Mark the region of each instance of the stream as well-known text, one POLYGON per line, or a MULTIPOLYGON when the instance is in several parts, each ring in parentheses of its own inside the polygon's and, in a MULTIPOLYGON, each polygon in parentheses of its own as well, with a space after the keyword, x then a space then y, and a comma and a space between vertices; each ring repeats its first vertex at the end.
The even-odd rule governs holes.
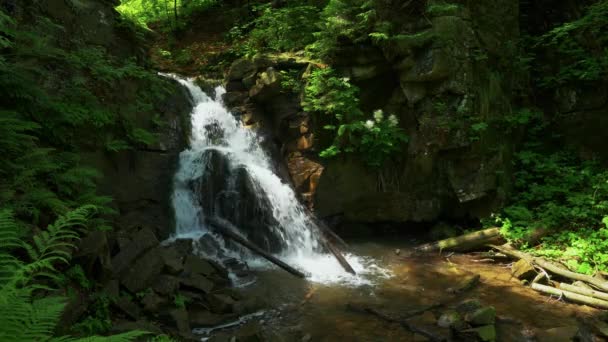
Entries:
POLYGON ((350 250, 344 255, 358 275, 347 274, 332 256, 321 250, 312 220, 299 202, 292 188, 275 173, 272 161, 262 147, 263 139, 227 111, 220 98, 225 89, 217 87, 215 97, 207 96, 193 81, 166 74, 189 89, 194 105, 190 148, 181 153, 179 168, 175 176, 173 202, 176 220, 176 232, 171 239, 190 238, 199 241, 208 241, 196 251, 231 268, 233 284, 243 296, 257 299, 263 309, 230 324, 209 328, 192 328, 204 340, 227 340, 240 334, 263 334, 265 340, 292 341, 425 341, 423 336, 414 334, 401 326, 352 309, 352 305, 370 308, 395 316, 440 302, 444 305, 413 318, 442 334, 436 322, 442 312, 466 299, 477 299, 485 306, 495 306, 497 315, 496 332, 498 341, 558 341, 578 327, 577 318, 597 315, 596 310, 540 295, 511 277, 508 266, 475 259, 474 255, 450 254, 426 256, 407 256, 403 251, 416 243, 415 238, 404 236, 388 240, 370 239, 363 241, 349 241, 350 250), (204 218, 213 215, 223 217, 239 227, 238 233, 264 247, 289 264, 307 273, 307 279, 296 278, 216 234, 205 225, 204 218), (481 283, 469 291, 455 294, 448 290, 474 275, 480 275, 481 283), (248 269, 247 276, 240 276, 234 269, 234 260, 238 260, 239 267, 248 269))

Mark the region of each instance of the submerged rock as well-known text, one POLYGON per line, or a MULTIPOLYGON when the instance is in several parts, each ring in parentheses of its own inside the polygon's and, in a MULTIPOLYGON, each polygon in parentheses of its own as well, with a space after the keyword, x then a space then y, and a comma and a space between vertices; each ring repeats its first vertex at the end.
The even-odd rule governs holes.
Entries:
POLYGON ((475 326, 490 325, 495 323, 496 311, 494 307, 488 306, 489 307, 484 307, 476 310, 466 315, 465 320, 475 326))

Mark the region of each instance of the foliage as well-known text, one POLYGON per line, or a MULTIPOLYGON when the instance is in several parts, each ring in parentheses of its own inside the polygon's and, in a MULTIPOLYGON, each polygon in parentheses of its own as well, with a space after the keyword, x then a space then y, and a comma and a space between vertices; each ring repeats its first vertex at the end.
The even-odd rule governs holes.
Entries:
POLYGON ((454 15, 454 11, 455 13, 461 7, 457 4, 454 4, 442 2, 434 2, 427 5, 426 11, 429 15, 433 16, 437 16, 454 15))
POLYGON ((384 33, 384 28, 380 29, 376 29, 376 24, 377 14, 374 5, 374 1, 368 0, 354 0, 350 1, 342 0, 330 0, 321 13, 321 20, 319 24, 319 30, 315 35, 316 40, 306 48, 314 55, 324 58, 329 57, 336 47, 339 41, 349 41, 356 44, 361 43, 368 40, 370 34, 375 33, 375 38, 378 39, 380 34, 384 33))
POLYGON ((72 331, 80 335, 89 336, 87 335, 102 334, 108 333, 112 326, 112 322, 110 316, 110 305, 111 299, 104 292, 93 294, 93 304, 88 307, 87 316, 72 327, 72 331))
POLYGON ((273 8, 269 4, 258 6, 256 10, 262 14, 252 22, 253 28, 249 33, 247 42, 249 51, 269 51, 280 52, 301 50, 314 41, 313 34, 316 30, 317 21, 319 9, 313 6, 304 5, 294 6, 293 5, 281 8, 273 8))
POLYGON ((122 0, 120 5, 116 8, 122 15, 141 26, 146 27, 150 24, 155 23, 161 23, 163 28, 175 31, 184 28, 187 23, 188 17, 197 11, 201 11, 215 5, 218 1, 216 0, 122 0))
POLYGON ((558 86, 571 81, 586 81, 607 80, 608 73, 608 0, 600 0, 590 5, 584 15, 578 19, 558 26, 536 39, 535 47, 540 48, 543 53, 548 55, 557 65, 557 71, 553 63, 544 63, 539 66, 541 72, 540 85, 545 87, 558 86))
POLYGON ((168 95, 167 83, 137 64, 134 59, 118 59, 102 48, 83 44, 75 40, 59 44, 51 39, 53 35, 60 36, 65 29, 41 17, 33 25, 18 23, 0 11, 0 72, 3 76, 0 81, 0 145, 4 154, 0 169, 0 204, 12 210, 19 219, 35 224, 46 223, 53 218, 83 204, 93 204, 109 213, 109 198, 96 195, 96 180, 99 174, 96 170, 82 165, 80 158, 81 152, 102 149, 113 152, 153 143, 156 139, 153 134, 134 123, 136 115, 151 110, 156 99, 168 95), (128 106, 112 98, 117 84, 126 85, 135 80, 145 83, 148 88, 135 91, 138 95, 128 106))
POLYGON ((528 135, 529 139, 515 156, 514 193, 512 201, 494 221, 502 227, 502 232, 509 240, 521 243, 530 232, 537 230, 545 230, 549 232, 540 245, 530 250, 534 254, 561 259, 576 272, 591 273, 595 270, 608 270, 608 246, 605 242, 605 237, 608 232, 605 222, 608 211, 608 171, 596 160, 580 160, 573 152, 566 149, 555 151, 547 149, 547 124, 536 110, 517 110, 513 116, 507 118, 507 123, 515 124, 528 124, 528 135))
POLYGON ((392 155, 401 150, 402 144, 407 142, 408 138, 400 127, 397 117, 393 115, 386 118, 381 110, 374 111, 373 120, 365 120, 365 116, 359 107, 358 93, 359 89, 350 83, 348 79, 338 77, 334 70, 330 68, 313 70, 305 88, 303 106, 306 111, 322 113, 330 118, 324 121, 330 123, 323 128, 336 132, 335 139, 332 145, 320 153, 320 156, 328 158, 333 157, 343 152, 354 153, 363 158, 369 166, 380 167, 392 155))
POLYGON ((188 301, 188 298, 185 297, 179 293, 178 293, 174 295, 174 305, 178 308, 185 308, 188 301))
POLYGON ((52 294, 52 283, 58 279, 56 264, 68 264, 74 244, 78 237, 79 233, 86 225, 96 208, 89 206, 80 208, 58 218, 56 222, 33 237, 33 243, 29 243, 22 239, 21 227, 14 219, 10 211, 4 210, 0 212, 0 262, 3 266, 0 278, 0 340, 25 342, 30 341, 130 341, 146 333, 138 331, 109 337, 96 336, 80 339, 68 337, 53 338, 53 333, 65 306, 65 298, 52 294), (17 259, 12 253, 23 251, 28 255, 28 260, 17 259), (46 297, 38 294, 38 292, 47 293, 46 297))

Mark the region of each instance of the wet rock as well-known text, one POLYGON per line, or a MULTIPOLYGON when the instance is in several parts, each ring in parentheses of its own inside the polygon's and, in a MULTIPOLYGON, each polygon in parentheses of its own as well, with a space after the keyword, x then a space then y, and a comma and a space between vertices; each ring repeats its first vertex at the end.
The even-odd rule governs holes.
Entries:
POLYGON ((174 276, 163 274, 161 274, 152 285, 152 289, 156 292, 162 295, 167 296, 174 294, 177 290, 179 286, 179 279, 174 276))
POLYGON ((411 320, 417 324, 421 324, 431 326, 437 325, 437 320, 434 315, 431 311, 427 311, 422 314, 413 318, 411 320))
POLYGON ((148 250, 158 245, 160 243, 151 229, 143 228, 134 235, 132 240, 115 256, 112 259, 112 266, 115 274, 120 274, 127 270, 128 267, 131 266, 135 259, 148 250))
POLYGON ((107 294, 110 298, 118 298, 120 293, 120 284, 118 280, 116 279, 112 279, 105 284, 103 288, 103 292, 107 294))
POLYGON ((182 272, 184 268, 184 261, 183 257, 179 251, 178 251, 176 246, 170 246, 162 249, 162 257, 164 264, 164 269, 167 273, 171 274, 176 275, 182 272))
POLYGON ((90 256, 97 257, 97 256, 102 257, 104 254, 109 253, 108 248, 108 242, 106 232, 102 231, 90 231, 84 238, 79 241, 77 248, 74 254, 74 257, 90 256))
POLYGON ((153 314, 159 311, 160 308, 168 303, 167 299, 160 296, 153 291, 150 291, 142 298, 141 303, 145 312, 153 314))
POLYGON ((414 334, 412 341, 415 342, 423 342, 430 341, 430 339, 423 335, 418 334, 414 334))
POLYGON ((214 283, 204 276, 199 274, 193 274, 188 277, 180 278, 181 284, 189 288, 198 290, 204 293, 210 293, 214 287, 214 283))
POLYGON ((494 325, 488 325, 479 327, 476 328, 468 330, 474 332, 477 334, 481 341, 487 341, 491 342, 496 340, 496 330, 494 325))
POLYGON ((511 269, 511 273, 515 278, 520 279, 524 279, 529 280, 534 278, 537 274, 533 266, 526 260, 520 259, 512 265, 511 269))
POLYGON ((536 336, 539 341, 564 342, 573 341, 578 331, 578 326, 565 326, 563 327, 558 327, 549 329, 542 331, 537 332, 536 336))
POLYGON ((222 294, 211 294, 206 296, 206 299, 209 304, 210 308, 212 312, 221 314, 230 313, 234 311, 234 307, 235 301, 233 298, 228 295, 222 294))
POLYGON ((496 311, 494 307, 488 306, 489 307, 484 307, 476 310, 466 315, 466 321, 475 326, 491 325, 495 323, 496 311))
POLYGON ((270 67, 265 71, 259 74, 255 84, 249 91, 249 97, 253 100, 257 102, 265 102, 274 97, 278 95, 281 91, 281 86, 280 82, 281 76, 274 68, 270 67))
POLYGON ((210 256, 215 256, 221 253, 221 247, 215 238, 210 234, 205 234, 197 241, 197 245, 198 249, 203 255, 210 256))
POLYGON ((191 326, 196 328, 203 327, 211 327, 219 325, 230 321, 237 318, 235 315, 226 315, 214 314, 207 310, 202 308, 189 310, 189 321, 191 326))
POLYGON ((308 342, 312 341, 312 335, 310 334, 306 334, 302 337, 301 341, 304 342, 308 342))
POLYGON ((253 60, 245 58, 234 61, 228 71, 227 80, 231 81, 243 79, 246 75, 253 73, 257 70, 257 67, 253 60))
POLYGON ((131 298, 126 296, 122 296, 113 301, 114 306, 115 306, 130 317, 136 321, 141 315, 140 309, 137 304, 133 302, 131 298))
POLYGON ((169 312, 170 317, 172 325, 176 327, 180 334, 191 334, 191 330, 189 320, 188 312, 182 308, 177 308, 179 309, 174 309, 169 312))
POLYGON ((184 265, 184 273, 192 275, 193 274, 199 274, 209 276, 215 273, 215 268, 206 260, 194 255, 190 255, 186 257, 184 265))
POLYGON ((193 241, 190 239, 178 239, 172 243, 171 246, 172 247, 183 257, 192 254, 193 250, 193 246, 192 245, 193 241))
POLYGON ((457 311, 453 310, 450 310, 445 312, 441 315, 437 321, 437 325, 443 328, 452 328, 458 330, 464 329, 465 323, 461 315, 457 311))
POLYGON ((265 306, 263 301, 256 297, 251 298, 245 298, 234 303, 233 306, 233 311, 239 315, 243 315, 255 312, 261 309, 265 306))
POLYGON ((456 306, 456 310, 462 313, 468 313, 473 312, 483 307, 482 306, 482 305, 478 299, 468 299, 461 302, 456 306))
POLYGON ((109 333, 116 334, 125 332, 129 332, 137 330, 142 331, 147 331, 154 334, 159 334, 157 335, 163 334, 163 331, 155 324, 149 321, 139 320, 134 322, 132 321, 121 320, 117 322, 113 322, 112 327, 109 333))
POLYGON ((157 279, 161 272, 163 265, 162 253, 160 248, 156 248, 147 252, 141 257, 126 271, 122 275, 120 279, 122 284, 132 293, 136 293, 150 287, 155 279, 157 279))

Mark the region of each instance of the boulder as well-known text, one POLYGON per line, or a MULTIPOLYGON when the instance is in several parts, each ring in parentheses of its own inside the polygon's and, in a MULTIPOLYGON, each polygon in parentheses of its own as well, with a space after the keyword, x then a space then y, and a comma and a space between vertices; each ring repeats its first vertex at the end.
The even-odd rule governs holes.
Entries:
POLYGON ((230 68, 226 77, 228 81, 240 80, 249 74, 255 73, 257 69, 257 64, 251 59, 243 58, 237 60, 233 62, 230 68))
POLYGON ((146 253, 133 264, 128 270, 124 272, 120 278, 121 283, 132 293, 136 293, 145 289, 152 285, 153 281, 157 279, 161 272, 163 267, 163 262, 161 248, 155 248, 146 253))
POLYGON ((225 315, 215 314, 203 308, 197 308, 189 310, 189 321, 191 326, 196 328, 205 327, 211 327, 216 326, 229 321, 237 317, 234 315, 225 315))
POLYGON ((496 315, 496 311, 494 307, 488 306, 489 307, 484 307, 476 310, 470 313, 465 316, 466 321, 474 326, 478 326, 493 325, 495 322, 496 315))
POLYGON ((472 332, 476 333, 480 340, 489 342, 496 341, 496 330, 494 325, 485 325, 487 326, 483 326, 471 329, 466 330, 463 332, 472 332))
POLYGON ((110 333, 115 334, 136 331, 134 330, 145 331, 159 335, 163 334, 163 331, 155 324, 149 321, 142 320, 134 321, 120 320, 113 323, 111 328, 110 333))
POLYGON ((537 273, 533 266, 526 260, 520 259, 512 265, 511 269, 511 273, 515 278, 520 279, 524 279, 529 280, 535 277, 537 273))
POLYGON ((192 331, 190 327, 189 316, 187 311, 183 308, 178 308, 170 311, 169 313, 171 320, 172 325, 176 327, 180 334, 184 334, 189 335, 192 331))
POLYGON ((458 330, 463 329, 466 325, 461 315, 457 311, 453 310, 448 310, 441 315, 437 321, 437 326, 444 328, 452 328, 458 330))
POLYGON ((149 291, 149 292, 145 294, 141 301, 144 311, 150 314, 154 314, 158 312, 160 308, 168 303, 167 299, 158 295, 158 294, 153 291, 149 291))
POLYGON ((204 276, 199 274, 191 274, 189 277, 180 278, 180 283, 184 286, 189 288, 198 290, 204 293, 210 293, 214 289, 215 285, 213 282, 204 276))
POLYGON ((483 307, 482 306, 482 305, 478 299, 468 299, 461 302, 456 306, 456 310, 462 313, 468 313, 473 312, 483 307))
POLYGON ((154 233, 149 228, 143 228, 136 233, 131 241, 126 245, 124 249, 121 249, 119 253, 112 258, 112 266, 115 274, 119 275, 126 271, 140 255, 159 244, 159 242, 154 233))
POLYGON ((237 302, 233 298, 225 294, 210 294, 206 296, 206 299, 209 304, 210 308, 212 312, 217 313, 224 314, 234 312, 234 304, 237 302))
POLYGON ((184 269, 184 260, 183 256, 180 252, 175 245, 173 245, 162 249, 161 255, 163 260, 164 266, 164 270, 168 273, 174 275, 181 273, 184 269))
POLYGON ((140 309, 138 305, 132 301, 131 297, 126 296, 122 296, 117 298, 112 301, 113 305, 119 309, 128 316, 135 320, 137 320, 141 315, 140 309))
POLYGON ((277 96, 281 91, 281 74, 271 67, 265 71, 259 74, 255 84, 249 91, 249 97, 253 100, 257 102, 263 103, 277 96))
POLYGON ((201 258, 195 255, 188 255, 185 260, 183 268, 184 274, 189 275, 193 275, 197 274, 200 275, 209 276, 217 272, 215 269, 208 261, 201 258))
POLYGON ((179 280, 177 277, 169 275, 161 274, 154 282, 152 285, 152 289, 158 293, 165 296, 169 296, 175 293, 179 287, 179 280))

